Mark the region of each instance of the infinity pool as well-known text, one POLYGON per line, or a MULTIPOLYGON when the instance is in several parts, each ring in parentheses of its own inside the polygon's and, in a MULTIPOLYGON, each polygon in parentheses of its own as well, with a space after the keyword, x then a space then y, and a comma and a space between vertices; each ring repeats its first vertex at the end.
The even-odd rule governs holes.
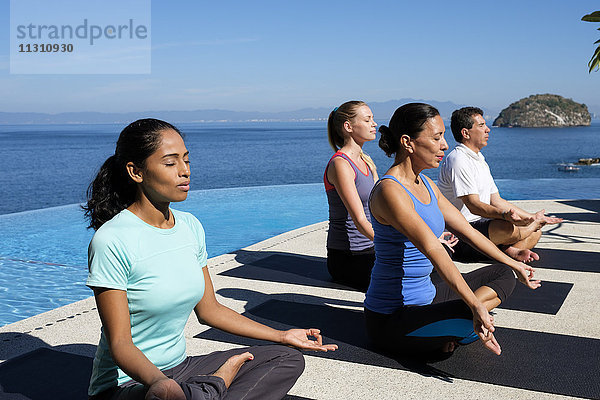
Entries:
MULTIPOLYGON (((0 326, 91 296, 91 290, 84 285, 87 274, 87 248, 94 231, 87 229, 80 206, 71 205, 4 215, 0 215, 0 326)), ((284 232, 327 219, 327 201, 321 184, 295 185, 192 191, 185 202, 171 205, 176 209, 192 212, 203 224, 206 234, 209 257, 225 254, 284 232)))
MULTIPOLYGON (((94 232, 87 229, 79 204, 64 206, 4 215, 0 215, 0 326, 8 324, 90 296, 93 292, 84 285, 87 274, 87 246, 94 232)), ((209 257, 225 254, 281 233, 327 219, 327 203, 322 184, 290 185, 192 191, 185 202, 172 205, 177 209, 191 212, 203 223, 206 233, 209 257)), ((498 180, 497 183, 504 197, 510 199, 577 199, 600 198, 600 178, 577 179, 498 180)))

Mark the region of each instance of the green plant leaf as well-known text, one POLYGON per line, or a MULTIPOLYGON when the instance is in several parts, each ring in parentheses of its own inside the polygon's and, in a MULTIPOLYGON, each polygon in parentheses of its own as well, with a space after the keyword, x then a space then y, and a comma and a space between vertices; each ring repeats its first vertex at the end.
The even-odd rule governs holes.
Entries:
POLYGON ((600 46, 599 46, 590 60, 588 64, 589 68, 589 73, 591 73, 594 69, 598 69, 599 68, 600 60, 600 46))
POLYGON ((600 59, 600 57, 598 57, 594 60, 593 61, 595 62, 590 61, 589 73, 590 73, 595 69, 599 69, 600 59))
MULTIPOLYGON (((589 69, 589 74, 594 70, 600 69, 600 46, 598 46, 595 51, 593 55, 588 63, 589 69)), ((595 11, 586 15, 581 18, 582 21, 591 22, 600 22, 600 11, 595 11)), ((593 43, 596 44, 600 43, 600 40, 598 40, 593 43)), ((600 27, 596 29, 600 32, 600 27)))
POLYGON ((586 15, 583 18, 582 16, 582 21, 591 22, 600 22, 600 11, 595 11, 590 14, 586 15))

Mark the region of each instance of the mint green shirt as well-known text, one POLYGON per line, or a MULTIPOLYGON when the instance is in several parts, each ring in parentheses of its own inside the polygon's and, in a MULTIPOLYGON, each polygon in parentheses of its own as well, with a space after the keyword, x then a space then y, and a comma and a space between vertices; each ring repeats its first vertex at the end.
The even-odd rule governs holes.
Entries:
MULTIPOLYGON (((88 260, 89 272, 86 285, 92 287, 126 290, 133 342, 153 364, 162 370, 174 367, 185 359, 186 345, 184 335, 184 327, 194 307, 201 299, 204 293, 204 279, 202 269, 207 263, 204 228, 192 214, 172 210, 176 225, 170 229, 160 229, 147 224, 128 210, 123 210, 99 228, 93 237, 88 250, 88 260)), ((114 362, 111 356, 103 329, 94 360, 88 395, 93 395, 131 379, 114 362)))

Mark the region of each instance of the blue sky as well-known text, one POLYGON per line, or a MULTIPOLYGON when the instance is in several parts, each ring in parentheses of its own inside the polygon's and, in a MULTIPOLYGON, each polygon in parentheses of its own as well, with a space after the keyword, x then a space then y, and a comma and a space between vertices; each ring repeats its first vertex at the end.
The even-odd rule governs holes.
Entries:
POLYGON ((404 98, 428 99, 475 105, 498 110, 523 97, 538 93, 555 93, 588 104, 592 110, 600 114, 600 72, 588 74, 587 63, 594 50, 593 42, 600 38, 599 25, 580 21, 582 16, 600 8, 598 1, 513 1, 491 2, 431 1, 425 2, 403 1, 152 1, 152 57, 150 74, 127 75, 16 75, 9 72, 9 0, 0 0, 0 58, 0 112, 31 112, 185 110, 216 108, 244 111, 282 111, 308 107, 332 107, 348 99, 361 99, 368 102, 404 98))

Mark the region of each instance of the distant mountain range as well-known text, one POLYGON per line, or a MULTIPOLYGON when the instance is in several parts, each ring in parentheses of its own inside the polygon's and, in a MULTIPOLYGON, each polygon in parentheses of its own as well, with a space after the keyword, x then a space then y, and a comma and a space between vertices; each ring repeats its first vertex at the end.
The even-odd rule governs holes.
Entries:
MULTIPOLYGON (((199 122, 218 122, 275 121, 296 121, 325 120, 333 109, 322 107, 320 108, 305 108, 293 111, 277 112, 245 112, 216 109, 210 109, 186 111, 154 111, 115 113, 89 112, 72 112, 52 114, 29 112, 0 112, 0 124, 4 125, 35 124, 79 124, 127 123, 140 118, 149 117, 161 119, 174 123, 199 122)), ((377 121, 388 121, 397 107, 403 104, 411 102, 423 102, 436 106, 444 120, 449 120, 452 111, 463 106, 449 101, 443 102, 432 100, 420 100, 407 98, 382 102, 370 102, 369 104, 377 121)), ((484 109, 487 118, 492 119, 498 115, 496 110, 484 109)))

